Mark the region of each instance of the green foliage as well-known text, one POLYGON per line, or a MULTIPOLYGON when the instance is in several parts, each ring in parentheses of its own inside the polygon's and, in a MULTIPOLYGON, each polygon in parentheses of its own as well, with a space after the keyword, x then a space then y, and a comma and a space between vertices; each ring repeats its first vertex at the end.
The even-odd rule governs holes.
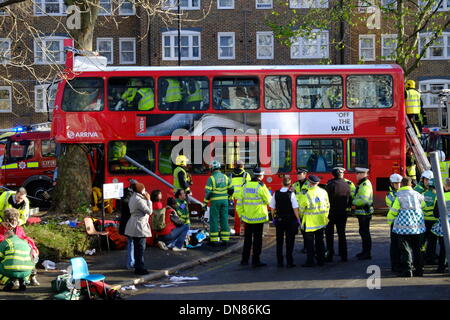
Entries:
POLYGON ((66 225, 59 225, 57 220, 52 220, 45 224, 36 224, 24 226, 26 234, 34 240, 40 252, 40 260, 51 260, 55 262, 82 254, 90 247, 90 241, 85 232, 84 228, 80 227, 76 228, 72 228, 66 225))

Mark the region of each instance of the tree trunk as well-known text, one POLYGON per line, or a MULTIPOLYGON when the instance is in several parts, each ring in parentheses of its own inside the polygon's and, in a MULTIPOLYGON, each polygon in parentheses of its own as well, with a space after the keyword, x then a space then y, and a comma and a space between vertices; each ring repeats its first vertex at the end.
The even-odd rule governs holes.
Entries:
MULTIPOLYGON (((62 147, 66 149, 59 157, 57 161, 58 172, 57 183, 53 195, 53 201, 51 211, 58 213, 86 213, 90 211, 92 194, 92 187, 91 174, 86 152, 82 145, 76 144, 66 144, 62 147)), ((75 47, 79 49, 92 51, 93 43, 93 34, 99 10, 98 4, 100 0, 90 0, 89 3, 94 3, 94 5, 87 4, 87 1, 65 0, 66 6, 76 5, 80 8, 81 14, 81 28, 78 30, 72 30, 71 35, 75 43, 75 47)))

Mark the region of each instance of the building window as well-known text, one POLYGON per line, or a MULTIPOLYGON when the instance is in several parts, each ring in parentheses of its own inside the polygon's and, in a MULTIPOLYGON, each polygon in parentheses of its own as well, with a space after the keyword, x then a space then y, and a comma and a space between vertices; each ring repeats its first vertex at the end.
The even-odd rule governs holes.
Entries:
POLYGON ((112 11, 112 9, 111 0, 100 0, 99 5, 100 3, 100 7, 98 15, 111 15, 112 11))
POLYGON ((393 9, 397 8, 397 0, 381 0, 381 6, 384 8, 389 9, 393 9))
POLYGON ((11 87, 9 86, 1 86, 0 89, 0 112, 11 112, 12 110, 11 87))
MULTIPOLYGON (((424 56, 423 59, 437 60, 444 59, 450 59, 450 32, 445 32, 435 40, 432 45, 428 47, 424 56)), ((430 38, 430 34, 421 34, 419 44, 419 54, 421 51, 423 46, 428 42, 430 38)))
POLYGON ((133 3, 129 1, 125 0, 121 0, 119 6, 119 15, 135 15, 135 7, 133 3))
POLYGON ((382 38, 382 56, 383 60, 395 60, 396 55, 397 41, 397 35, 391 35, 393 34, 389 35, 382 35, 381 40, 382 38))
MULTIPOLYGON (((199 10, 200 8, 200 0, 179 0, 180 9, 187 10, 199 10)), ((178 7, 178 1, 176 0, 165 0, 165 2, 163 6, 163 9, 177 9, 178 7)))
POLYGON ((328 8, 328 0, 290 0, 290 8, 296 9, 297 8, 328 8))
POLYGON ((450 89, 450 79, 428 79, 430 80, 419 81, 419 87, 421 92, 421 96, 424 106, 428 108, 437 108, 440 104, 440 100, 438 95, 438 91, 445 89, 450 89), (437 93, 430 93, 435 92, 437 93))
POLYGON ((53 37, 49 37, 47 38, 35 39, 34 44, 34 60, 35 64, 53 64, 51 63, 63 64, 65 60, 64 57, 63 42, 63 38, 53 37))
POLYGON ((113 39, 111 38, 97 38, 97 42, 96 43, 97 47, 97 51, 103 56, 107 57, 107 62, 108 64, 112 64, 114 63, 113 56, 113 39))
POLYGON ((256 0, 256 9, 272 9, 273 7, 273 1, 271 0, 256 0))
POLYGON ((273 59, 274 57, 274 41, 273 32, 257 32, 257 59, 273 59))
POLYGON ((329 54, 328 31, 322 31, 314 30, 310 37, 300 37, 293 39, 291 49, 291 59, 313 59, 328 58, 329 54))
MULTIPOLYGON (((181 30, 180 35, 180 44, 181 60, 200 60, 201 56, 200 45, 200 32, 181 30)), ((178 31, 169 31, 162 34, 163 60, 178 60, 178 31)))
POLYGON ((34 3, 34 14, 38 16, 41 15, 53 15, 57 16, 60 15, 65 15, 66 13, 66 7, 63 0, 35 0, 34 3))
POLYGON ((364 61, 374 61, 375 59, 375 35, 360 35, 359 38, 359 60, 364 61))
POLYGON ((220 9, 234 9, 234 0, 218 0, 217 3, 217 8, 220 9))
POLYGON ((4 38, 0 38, 0 64, 7 64, 11 59, 11 40, 9 39, 4 38))
POLYGON ((233 32, 219 32, 218 35, 218 59, 235 59, 235 33, 233 32))
POLYGON ((120 64, 135 64, 136 62, 136 40, 133 38, 120 38, 119 40, 120 64))
POLYGON ((46 111, 52 112, 54 108, 54 104, 55 100, 57 86, 55 85, 52 86, 47 84, 48 85, 39 85, 35 86, 35 112, 48 112, 46 111))

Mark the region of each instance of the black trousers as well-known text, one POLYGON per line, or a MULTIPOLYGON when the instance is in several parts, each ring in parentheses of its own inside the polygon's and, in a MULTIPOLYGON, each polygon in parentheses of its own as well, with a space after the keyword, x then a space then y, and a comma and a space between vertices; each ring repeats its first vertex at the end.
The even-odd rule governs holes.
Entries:
POLYGON ((372 242, 370 232, 370 223, 372 216, 370 215, 358 215, 359 229, 359 233, 361 237, 362 241, 362 252, 370 255, 371 253, 372 242))
POLYGON ((425 224, 426 230, 422 245, 426 246, 425 260, 427 261, 434 260, 436 256, 437 236, 433 233, 431 232, 432 226, 437 222, 435 221, 429 221, 425 220, 425 224))
POLYGON ((135 265, 134 264, 135 270, 141 270, 145 269, 144 266, 144 254, 146 246, 146 238, 144 237, 132 237, 134 247, 134 251, 135 265))
POLYGON ((393 223, 391 226, 390 241, 391 239, 390 248, 390 253, 391 269, 394 271, 399 271, 400 269, 400 256, 399 245, 398 234, 392 232, 393 227, 393 223))
POLYGON ((250 256, 250 252, 253 246, 252 264, 260 263, 260 256, 262 248, 262 241, 263 229, 264 223, 249 224, 247 222, 245 225, 245 230, 244 243, 242 255, 242 262, 248 262, 250 256))
POLYGON ((324 233, 325 228, 324 228, 311 232, 305 232, 304 237, 305 245, 307 253, 307 259, 306 264, 313 264, 315 256, 317 259, 317 263, 321 264, 324 263, 325 254, 324 233))
POLYGON ((329 217, 329 222, 327 226, 325 231, 326 237, 326 247, 329 254, 334 255, 334 227, 336 226, 338 237, 338 253, 341 258, 347 258, 347 246, 345 230, 346 226, 347 218, 346 211, 337 213, 334 217, 329 217))
POLYGON ((446 260, 446 252, 445 248, 444 237, 438 237, 439 245, 440 248, 439 251, 438 267, 441 268, 445 268, 446 260))
POLYGON ((423 272, 423 255, 421 251, 422 242, 423 234, 418 234, 416 235, 398 235, 400 258, 401 267, 401 271, 404 272, 413 271, 413 266, 417 272, 423 272))
POLYGON ((285 220, 281 221, 277 221, 276 228, 276 247, 277 261, 279 265, 283 263, 283 249, 284 239, 286 242, 286 261, 288 265, 293 264, 293 252, 295 240, 295 236, 298 232, 298 223, 294 220, 288 221, 285 220))

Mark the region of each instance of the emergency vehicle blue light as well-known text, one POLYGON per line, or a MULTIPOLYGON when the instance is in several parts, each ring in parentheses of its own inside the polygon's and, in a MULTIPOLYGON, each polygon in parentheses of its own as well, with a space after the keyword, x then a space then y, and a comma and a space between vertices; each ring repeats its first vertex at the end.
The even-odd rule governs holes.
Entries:
POLYGON ((14 130, 14 132, 21 132, 25 131, 25 128, 21 126, 17 127, 15 127, 14 130))

